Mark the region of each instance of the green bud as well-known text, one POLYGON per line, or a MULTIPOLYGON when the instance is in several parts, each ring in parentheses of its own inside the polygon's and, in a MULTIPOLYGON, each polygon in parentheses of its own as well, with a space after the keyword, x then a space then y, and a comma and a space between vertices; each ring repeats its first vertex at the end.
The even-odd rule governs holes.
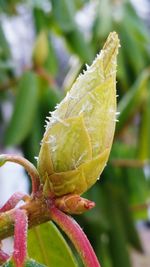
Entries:
POLYGON ((87 66, 87 70, 77 78, 70 91, 59 105, 57 106, 55 111, 51 113, 42 142, 41 148, 38 161, 38 170, 41 178, 41 182, 46 185, 46 190, 48 190, 50 194, 57 196, 62 196, 71 193, 80 195, 86 191, 96 182, 104 168, 108 159, 113 139, 115 127, 116 119, 116 60, 119 44, 119 40, 117 34, 113 31, 109 36, 102 50, 98 55, 91 66, 87 66))
POLYGON ((38 36, 35 43, 33 51, 33 61, 35 65, 36 66, 40 66, 44 64, 47 58, 49 49, 48 45, 48 41, 47 36, 45 31, 41 31, 38 36))

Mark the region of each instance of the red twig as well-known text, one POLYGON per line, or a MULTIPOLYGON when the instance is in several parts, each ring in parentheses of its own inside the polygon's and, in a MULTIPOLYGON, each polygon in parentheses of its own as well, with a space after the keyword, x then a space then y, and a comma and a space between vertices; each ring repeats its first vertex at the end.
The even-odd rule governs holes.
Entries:
POLYGON ((23 166, 26 170, 31 178, 32 182, 32 189, 34 195, 39 189, 40 185, 40 180, 38 172, 34 165, 29 161, 23 157, 19 156, 20 155, 3 154, 1 155, 0 156, 0 165, 2 165, 6 162, 12 162, 17 163, 23 166))
POLYGON ((16 267, 23 267, 26 259, 27 253, 27 229, 28 225, 27 216, 24 210, 16 209, 15 214, 15 221, 14 238, 14 247, 13 258, 16 267))
POLYGON ((4 263, 9 259, 9 255, 0 249, 0 264, 3 264, 4 263))
POLYGON ((86 267, 100 267, 100 265, 93 249, 90 243, 85 234, 75 220, 71 217, 62 212, 55 207, 53 206, 51 207, 50 208, 50 214, 53 221, 57 223, 70 239, 74 245, 80 255, 82 260, 86 267))
POLYGON ((9 199, 3 206, 3 207, 0 208, 0 212, 5 212, 9 210, 10 210, 15 207, 20 200, 24 200, 25 201, 29 199, 30 197, 26 194, 19 192, 17 192, 13 194, 9 199))
POLYGON ((56 82, 53 78, 44 68, 40 67, 36 68, 35 69, 36 73, 44 80, 47 81, 50 86, 56 86, 56 82))

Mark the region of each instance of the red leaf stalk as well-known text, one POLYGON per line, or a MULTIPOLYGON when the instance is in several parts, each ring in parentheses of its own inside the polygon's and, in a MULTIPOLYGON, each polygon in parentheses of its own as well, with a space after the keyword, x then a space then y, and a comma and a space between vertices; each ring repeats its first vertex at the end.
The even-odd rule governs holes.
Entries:
POLYGON ((13 258, 16 267, 23 267, 26 259, 27 249, 27 230, 28 224, 26 212, 22 210, 18 209, 15 212, 15 221, 14 238, 14 247, 13 258))
POLYGON ((0 162, 2 162, 1 165, 8 161, 8 162, 12 162, 17 163, 24 167, 28 173, 31 178, 32 184, 32 190, 33 194, 37 194, 35 193, 39 190, 40 184, 40 180, 38 172, 34 165, 29 161, 23 157, 19 156, 20 155, 7 154, 3 154, 1 155, 0 156, 0 162))
POLYGON ((76 221, 71 217, 57 209, 57 208, 53 206, 51 207, 50 208, 50 213, 52 220, 58 224, 59 226, 66 234, 70 239, 74 245, 78 252, 81 257, 82 260, 86 267, 100 267, 100 265, 93 249, 90 243, 85 234, 76 221))

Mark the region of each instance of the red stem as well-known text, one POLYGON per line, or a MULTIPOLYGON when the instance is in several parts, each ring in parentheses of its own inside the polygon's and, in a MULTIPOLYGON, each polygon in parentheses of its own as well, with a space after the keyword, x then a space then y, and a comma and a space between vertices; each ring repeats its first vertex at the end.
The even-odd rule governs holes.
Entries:
POLYGON ((2 166, 5 162, 8 162, 6 161, 17 163, 23 166, 26 170, 31 178, 32 184, 32 191, 34 195, 39 189, 40 185, 40 180, 38 172, 34 165, 29 161, 23 157, 19 156, 20 155, 16 155, 10 154, 12 155, 7 154, 4 154, 0 155, 0 161, 2 166))
POLYGON ((15 214, 15 221, 14 238, 14 247, 13 258, 16 267, 23 267, 26 259, 27 253, 27 230, 28 224, 26 212, 22 210, 18 209, 16 209, 15 214))
POLYGON ((5 252, 0 249, 0 264, 2 264, 6 262, 9 258, 9 255, 5 253, 5 252))
POLYGON ((100 265, 93 249, 91 245, 84 232, 73 218, 67 215, 56 208, 57 207, 52 206, 51 208, 50 206, 50 213, 52 220, 58 224, 59 226, 66 234, 70 239, 74 245, 80 255, 83 262, 86 267, 100 267, 100 265))
POLYGON ((18 192, 17 192, 13 194, 4 205, 0 208, 0 212, 5 212, 12 209, 17 205, 20 200, 22 200, 27 201, 30 197, 26 194, 18 192))

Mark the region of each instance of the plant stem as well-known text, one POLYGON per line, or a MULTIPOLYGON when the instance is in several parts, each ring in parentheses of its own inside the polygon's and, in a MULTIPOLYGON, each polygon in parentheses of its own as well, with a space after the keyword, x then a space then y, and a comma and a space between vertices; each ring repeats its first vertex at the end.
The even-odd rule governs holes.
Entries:
POLYGON ((149 209, 150 207, 150 203, 141 203, 143 204, 139 204, 131 206, 130 208, 132 212, 136 212, 149 209))
POLYGON ((15 193, 14 193, 4 205, 0 208, 0 212, 5 212, 14 208, 20 200, 28 201, 30 198, 30 196, 26 194, 18 192, 17 192, 15 193))
POLYGON ((129 159, 113 159, 109 162, 114 166, 119 167, 126 167, 137 168, 141 168, 147 165, 150 165, 150 161, 149 160, 145 160, 129 159))
MULTIPOLYGON (((28 218, 29 228, 51 220, 51 219, 58 224, 70 239, 73 243, 75 247, 80 255, 86 267, 100 267, 99 263, 92 247, 89 241, 84 233, 80 227, 74 219, 67 215, 62 212, 55 207, 52 200, 48 201, 44 198, 42 194, 32 199, 26 203, 22 206, 17 209, 22 210, 26 213, 28 218)), ((14 220, 16 209, 9 210, 11 211, 4 212, 0 214, 0 240, 1 240, 9 236, 13 235, 14 229, 14 220)))
POLYGON ((37 74, 44 80, 47 81, 50 86, 56 86, 56 82, 53 78, 51 75, 50 77, 50 75, 44 68, 40 67, 34 69, 37 74))
MULTIPOLYGON (((20 207, 18 209, 25 210, 26 213, 28 217, 29 228, 36 226, 40 224, 48 221, 51 220, 49 211, 47 207, 47 204, 42 195, 41 197, 37 198, 36 197, 31 200, 20 207)), ((14 234, 14 222, 15 210, 17 209, 12 209, 12 210, 6 212, 0 213, 0 240, 1 240, 14 234)))
POLYGON ((0 249, 0 265, 1 265, 9 259, 9 255, 5 253, 5 252, 0 249))
POLYGON ((15 220, 14 240, 14 247, 13 258, 16 267, 23 267, 26 259, 27 253, 27 237, 28 219, 26 213, 24 210, 17 209, 15 212, 14 220, 15 220))
POLYGON ((53 206, 51 207, 50 208, 50 214, 53 221, 58 224, 65 233, 70 239, 73 243, 75 247, 80 255, 83 262, 86 267, 100 267, 100 265, 93 249, 90 243, 85 234, 75 220, 71 217, 62 212, 55 207, 53 206))
POLYGON ((0 91, 4 91, 9 89, 16 85, 19 79, 18 78, 14 78, 9 80, 3 84, 0 85, 0 91))
POLYGON ((40 178, 37 170, 33 164, 29 161, 23 157, 22 157, 18 155, 15 155, 3 154, 1 155, 0 156, 0 163, 1 167, 6 162, 12 162, 17 163, 23 166, 26 170, 31 178, 32 184, 32 189, 33 195, 39 190, 40 184, 40 178))

